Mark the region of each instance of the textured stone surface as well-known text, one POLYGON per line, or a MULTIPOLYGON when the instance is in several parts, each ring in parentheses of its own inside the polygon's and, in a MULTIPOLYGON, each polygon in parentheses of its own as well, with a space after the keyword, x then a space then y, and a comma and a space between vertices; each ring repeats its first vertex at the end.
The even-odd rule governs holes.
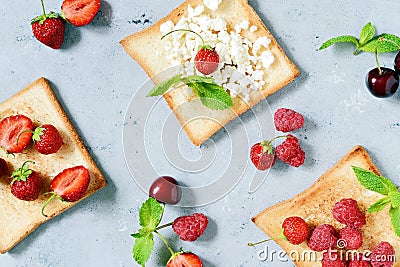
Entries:
MULTIPOLYGON (((182 1, 138 1, 114 0, 103 1, 101 12, 90 26, 79 28, 67 27, 66 42, 61 50, 54 52, 33 39, 29 23, 30 19, 40 13, 40 1, 4 1, 0 14, 0 60, 0 101, 3 101, 40 76, 48 78, 97 162, 106 174, 109 184, 105 189, 40 228, 5 255, 0 255, 0 266, 136 266, 131 255, 133 240, 129 235, 136 229, 138 208, 146 196, 133 181, 124 160, 121 136, 126 108, 132 95, 147 78, 142 69, 126 54, 118 43, 123 37, 147 27, 165 15, 182 1)), ((324 51, 316 51, 322 42, 331 37, 343 34, 357 35, 364 24, 372 19, 379 33, 387 32, 399 34, 400 21, 395 19, 400 8, 400 2, 366 0, 360 5, 359 1, 297 1, 293 0, 277 1, 251 0, 252 4, 288 54, 303 72, 298 79, 268 100, 272 110, 282 107, 290 107, 303 114, 306 120, 305 128, 295 132, 307 153, 306 164, 298 169, 287 167, 280 163, 276 165, 259 191, 249 196, 247 192, 250 177, 246 176, 230 194, 216 203, 196 209, 167 208, 166 220, 196 211, 206 213, 211 219, 206 235, 194 243, 183 243, 169 230, 165 230, 166 237, 172 241, 175 249, 182 247, 191 250, 204 258, 206 267, 237 266, 292 266, 291 262, 281 262, 275 257, 273 264, 257 260, 257 252, 264 247, 247 248, 247 242, 265 238, 264 234, 250 222, 250 218, 266 207, 293 196, 308 187, 326 170, 355 145, 360 144, 366 147, 383 173, 399 185, 400 155, 398 148, 400 141, 400 95, 384 100, 375 99, 365 90, 364 79, 366 72, 374 66, 374 55, 364 53, 354 58, 351 45, 339 45, 324 51)), ((158 239, 149 266, 165 266, 169 253, 158 239)), ((394 54, 380 56, 382 65, 391 66, 394 54)), ((61 0, 47 2, 48 10, 60 8, 61 0)), ((279 248, 271 242, 268 250, 279 248)))

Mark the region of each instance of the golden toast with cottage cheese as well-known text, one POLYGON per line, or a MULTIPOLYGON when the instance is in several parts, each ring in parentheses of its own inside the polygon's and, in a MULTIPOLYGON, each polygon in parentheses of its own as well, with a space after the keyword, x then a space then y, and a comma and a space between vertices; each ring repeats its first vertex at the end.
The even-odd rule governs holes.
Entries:
POLYGON ((93 160, 55 95, 48 82, 45 78, 40 78, 12 97, 7 100, 0 98, 4 102, 0 103, 0 119, 15 115, 25 115, 31 119, 35 128, 44 124, 52 124, 57 128, 61 135, 63 143, 57 153, 49 155, 38 154, 32 142, 20 153, 7 156, 4 150, 0 150, 0 157, 6 161, 9 167, 9 176, 13 170, 21 167, 23 163, 29 160, 35 162, 28 166, 42 177, 43 186, 38 199, 31 201, 24 201, 17 198, 11 193, 9 177, 5 176, 0 177, 0 253, 6 253, 42 224, 65 211, 102 188, 106 185, 106 181, 102 173, 93 160), (88 188, 83 198, 75 202, 52 201, 46 208, 47 218, 41 214, 42 207, 49 197, 42 194, 50 191, 50 183, 55 176, 65 169, 82 165, 90 172, 90 182, 88 188))
MULTIPOLYGON (((357 201, 360 208, 366 215, 366 223, 361 229, 363 236, 363 245, 358 251, 362 253, 368 251, 372 251, 374 247, 383 241, 389 242, 393 247, 396 252, 396 261, 393 266, 400 266, 400 238, 396 236, 392 226, 388 206, 383 211, 376 213, 368 213, 366 209, 384 196, 366 189, 359 183, 351 167, 354 166, 369 170, 379 175, 379 170, 372 161, 364 147, 358 146, 353 149, 329 170, 318 179, 312 186, 293 198, 265 209, 251 220, 264 232, 271 238, 282 236, 282 223, 287 217, 298 216, 304 219, 312 228, 324 224, 332 224, 336 230, 340 230, 344 225, 335 220, 332 215, 332 210, 335 204, 344 198, 351 198, 357 201)), ((299 245, 293 245, 286 240, 282 239, 274 240, 279 244, 296 266, 301 267, 321 267, 321 251, 314 255, 308 247, 306 241, 299 245)))
POLYGON ((170 68, 181 66, 183 70, 192 64, 201 41, 193 34, 183 32, 172 34, 161 40, 161 37, 170 31, 178 29, 187 29, 197 32, 204 38, 206 43, 215 48, 219 55, 222 69, 214 75, 216 83, 227 84, 231 76, 223 72, 224 67, 232 68, 251 82, 230 81, 232 87, 226 86, 233 100, 232 108, 224 110, 212 110, 204 106, 198 98, 185 86, 181 86, 164 94, 164 98, 178 119, 192 142, 196 145, 200 145, 230 121, 243 113, 265 98, 279 90, 292 81, 299 75, 299 70, 289 59, 247 0, 232 1, 228 0, 187 0, 167 16, 148 28, 125 38, 120 42, 124 48, 143 68, 155 84, 159 84, 165 77, 159 74, 170 68))

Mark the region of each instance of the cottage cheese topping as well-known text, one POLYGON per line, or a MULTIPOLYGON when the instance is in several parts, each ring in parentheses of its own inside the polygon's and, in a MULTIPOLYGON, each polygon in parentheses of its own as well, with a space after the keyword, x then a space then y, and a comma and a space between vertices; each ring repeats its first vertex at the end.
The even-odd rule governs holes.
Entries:
MULTIPOLYGON (((160 31, 164 35, 173 30, 180 29, 189 29, 200 34, 208 45, 215 47, 220 57, 220 69, 213 74, 216 83, 229 90, 232 97, 240 96, 246 101, 250 100, 252 90, 261 90, 265 83, 265 74, 264 70, 269 68, 274 61, 274 57, 268 48, 271 42, 269 38, 265 36, 257 38, 254 43, 240 35, 242 31, 256 32, 258 27, 250 24, 249 20, 244 20, 233 27, 233 30, 228 31, 227 24, 222 18, 218 17, 214 18, 205 13, 205 8, 202 4, 194 8, 189 5, 187 12, 187 17, 183 16, 175 25, 172 21, 167 21, 160 26, 160 31)), ((185 75, 201 74, 196 72, 194 65, 194 59, 198 50, 198 47, 202 44, 200 38, 191 33, 183 32, 177 32, 170 35, 165 38, 165 53, 168 60, 171 65, 182 66, 181 70, 185 75)), ((211 0, 204 0, 204 5, 211 10, 216 10, 221 1, 211 0)))

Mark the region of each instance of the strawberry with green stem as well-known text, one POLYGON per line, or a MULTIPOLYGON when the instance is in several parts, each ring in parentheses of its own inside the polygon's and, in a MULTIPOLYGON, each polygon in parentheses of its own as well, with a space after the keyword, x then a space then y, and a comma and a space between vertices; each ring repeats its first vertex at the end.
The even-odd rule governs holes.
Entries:
POLYGON ((32 134, 32 139, 35 143, 35 147, 38 152, 45 155, 52 154, 56 153, 61 148, 63 144, 63 140, 59 132, 56 127, 50 124, 44 124, 44 125, 37 127, 34 131, 30 130, 26 130, 21 133, 17 140, 17 144, 20 136, 24 133, 28 132, 32 134))
POLYGON ((286 138, 286 136, 279 136, 270 140, 266 140, 262 142, 254 144, 251 148, 250 151, 250 158, 255 167, 260 170, 266 170, 270 168, 274 165, 276 157, 275 152, 275 150, 272 143, 273 141, 279 138, 286 138))
POLYGON ((11 193, 16 197, 21 200, 28 201, 32 201, 38 198, 42 188, 42 180, 39 174, 28 167, 28 163, 35 163, 32 161, 27 161, 23 163, 22 167, 17 169, 12 173, 11 178, 12 179, 10 184, 11 188, 11 193))
POLYGON ((170 32, 164 35, 161 39, 163 39, 170 34, 174 33, 175 32, 188 32, 192 33, 196 35, 201 39, 202 43, 202 44, 199 48, 194 60, 196 68, 198 71, 205 75, 208 75, 214 73, 218 68, 220 61, 219 55, 218 54, 214 48, 206 44, 202 36, 196 32, 192 31, 193 30, 182 29, 178 29, 170 32))

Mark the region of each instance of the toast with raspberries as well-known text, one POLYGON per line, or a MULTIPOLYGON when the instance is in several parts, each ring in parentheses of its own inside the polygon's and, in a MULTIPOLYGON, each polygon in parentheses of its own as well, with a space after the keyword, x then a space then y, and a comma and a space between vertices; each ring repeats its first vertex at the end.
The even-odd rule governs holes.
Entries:
MULTIPOLYGON (((165 78, 165 72, 170 68, 193 61, 194 55, 190 56, 186 48, 176 47, 176 43, 171 43, 171 50, 166 47, 167 38, 160 40, 163 35, 162 30, 170 24, 174 24, 178 28, 187 26, 180 26, 185 18, 192 19, 194 15, 199 17, 198 22, 206 18, 205 22, 193 27, 200 29, 214 19, 218 25, 214 25, 215 28, 209 31, 215 40, 211 37, 206 38, 209 42, 218 41, 221 47, 236 38, 245 38, 245 43, 254 48, 247 51, 258 51, 264 52, 250 52, 243 56, 258 58, 257 53, 261 53, 262 60, 268 62, 268 55, 273 57, 272 62, 261 64, 261 62, 252 64, 255 69, 252 73, 254 78, 256 72, 261 75, 257 83, 257 89, 240 96, 232 95, 233 105, 230 109, 222 110, 213 110, 204 106, 199 99, 188 91, 186 86, 181 86, 164 94, 164 98, 186 132, 191 141, 197 146, 201 144, 232 120, 248 110, 267 97, 279 90, 292 81, 299 75, 299 70, 289 59, 247 0, 232 1, 228 0, 217 1, 187 0, 168 15, 147 29, 127 37, 121 41, 123 47, 142 67, 155 84, 161 83, 165 78), (183 61, 173 63, 170 58, 177 54, 181 56, 183 52, 183 61), (230 40, 226 40, 234 32, 239 34, 230 40), (262 41, 266 47, 260 48, 262 41)), ((223 60, 231 55, 223 54, 224 48, 220 48, 219 52, 221 58, 220 62, 235 65, 234 61, 223 60)), ((239 48, 230 52, 240 59, 239 48)), ((197 38, 193 35, 187 34, 185 38, 197 38)), ((239 62, 236 67, 241 68, 239 62)))
MULTIPOLYGON (((400 238, 396 236, 392 226, 387 206, 383 211, 376 213, 370 213, 366 211, 369 207, 384 196, 368 190, 361 185, 353 171, 352 166, 359 167, 379 175, 379 171, 372 161, 364 147, 358 146, 354 148, 343 158, 317 180, 312 186, 293 198, 280 203, 266 209, 253 218, 252 221, 264 232, 271 238, 282 236, 282 223, 289 217, 296 216, 304 219, 312 230, 319 226, 326 227, 326 224, 332 225, 337 232, 346 226, 338 221, 338 219, 343 222, 337 214, 339 206, 350 199, 355 200, 358 204, 360 211, 365 215, 360 215, 361 223, 356 227, 360 227, 363 237, 362 246, 357 250, 360 252, 371 251, 381 242, 389 242, 393 247, 396 253, 396 261, 393 266, 400 266, 400 238)), ((312 253, 309 246, 314 247, 319 244, 313 244, 314 240, 305 241, 298 245, 294 245, 284 239, 274 239, 289 256, 297 267, 321 267, 322 252, 312 253), (318 256, 314 257, 310 258, 309 254, 318 256)), ((339 239, 338 245, 344 241, 339 239)))
MULTIPOLYGON (((106 181, 101 171, 96 165, 52 90, 46 78, 40 78, 12 97, 0 104, 0 120, 11 117, 29 117, 32 121, 35 128, 44 124, 50 124, 55 126, 62 138, 62 146, 57 145, 57 153, 45 155, 50 151, 40 153, 32 140, 23 150, 22 153, 7 154, 4 148, 0 152, 0 158, 4 159, 8 166, 8 174, 0 173, 0 253, 5 253, 11 249, 40 225, 80 202, 68 202, 54 201, 48 204, 46 208, 47 217, 43 216, 41 212, 42 207, 50 197, 43 193, 51 191, 51 181, 58 174, 64 170, 76 166, 84 166, 90 174, 90 181, 82 199, 86 198, 106 185, 106 181), (33 198, 24 198, 34 201, 24 201, 20 195, 22 191, 11 190, 11 172, 22 166, 26 161, 30 161, 29 166, 35 176, 39 175, 43 181, 38 199, 36 192, 33 198)), ((32 134, 27 132, 20 134, 19 143, 23 141, 25 134, 29 138, 32 134)), ((22 181, 12 184, 14 186, 22 181)), ((4 169, 3 163, 0 168, 4 169)))

